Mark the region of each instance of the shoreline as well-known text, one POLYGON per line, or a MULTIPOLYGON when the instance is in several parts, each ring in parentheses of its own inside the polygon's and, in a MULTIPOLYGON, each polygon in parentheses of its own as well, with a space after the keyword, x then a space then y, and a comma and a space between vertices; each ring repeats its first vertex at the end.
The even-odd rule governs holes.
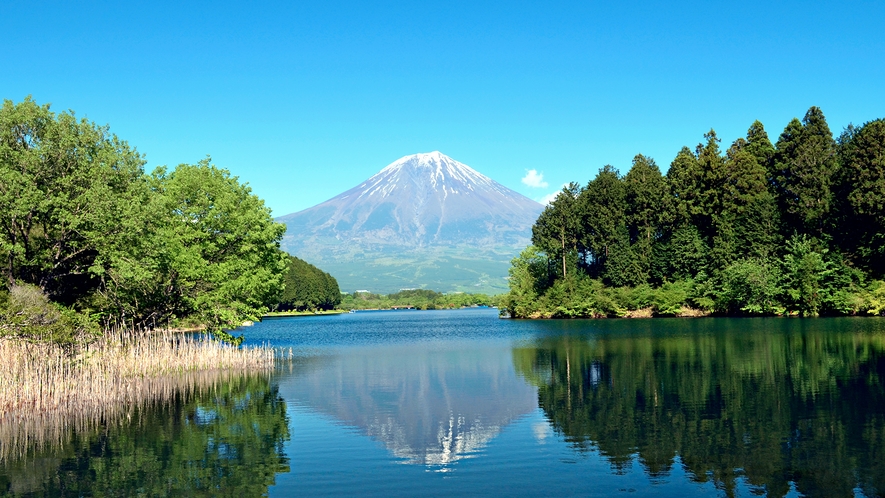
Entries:
POLYGON ((333 315, 345 314, 350 311, 345 310, 324 310, 316 312, 310 311, 306 311, 298 312, 300 311, 277 312, 269 312, 262 315, 262 319, 267 318, 302 316, 310 316, 333 315))
POLYGON ((0 338, 0 460, 39 448, 54 441, 67 427, 100 424, 130 413, 146 403, 168 399, 182 392, 213 384, 219 376, 254 375, 272 372, 281 356, 277 350, 268 346, 238 348, 213 340, 203 340, 167 330, 139 334, 111 332, 91 343, 67 347, 52 343, 44 343, 0 338))

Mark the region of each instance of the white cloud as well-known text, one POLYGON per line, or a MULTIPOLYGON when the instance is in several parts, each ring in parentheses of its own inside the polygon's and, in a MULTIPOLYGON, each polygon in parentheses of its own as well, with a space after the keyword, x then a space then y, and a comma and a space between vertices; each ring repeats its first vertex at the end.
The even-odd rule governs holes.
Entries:
POLYGON ((532 188, 548 188, 548 183, 543 180, 543 173, 538 173, 536 169, 532 169, 528 170, 526 176, 522 178, 521 182, 532 188))
POLYGON ((569 184, 563 184, 559 189, 555 191, 540 198, 536 198, 535 200, 543 205, 550 204, 554 200, 558 194, 562 192, 562 189, 566 187, 569 184))
POLYGON ((543 205, 546 205, 551 203, 556 197, 559 193, 559 190, 554 192, 546 195, 536 200, 540 203, 543 205))

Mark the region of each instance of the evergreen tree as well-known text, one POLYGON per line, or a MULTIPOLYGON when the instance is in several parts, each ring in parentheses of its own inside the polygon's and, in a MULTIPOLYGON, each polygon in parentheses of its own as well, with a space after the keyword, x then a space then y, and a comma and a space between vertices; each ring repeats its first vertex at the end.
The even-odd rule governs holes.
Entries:
POLYGON ((752 124, 748 130, 746 140, 747 141, 746 148, 749 153, 753 155, 759 165, 765 169, 767 181, 771 181, 774 175, 773 173, 775 150, 763 125, 760 121, 756 120, 752 124))
POLYGON ((581 219, 581 243, 590 255, 588 263, 591 273, 601 277, 605 272, 605 265, 614 252, 629 249, 629 236, 626 230, 626 188, 617 170, 610 165, 606 165, 599 172, 596 178, 588 183, 579 196, 581 219))
POLYGON ((759 163, 748 142, 739 138, 727 152, 724 171, 726 175, 722 195, 722 210, 720 226, 730 225, 733 230, 735 245, 744 246, 733 254, 729 264, 735 260, 735 256, 767 257, 773 255, 778 243, 777 222, 777 208, 774 197, 769 189, 765 168, 759 163), (744 241, 753 241, 748 249, 744 241))
POLYGON ((871 271, 876 278, 881 278, 885 273, 885 120, 879 119, 867 123, 856 129, 852 127, 847 130, 840 142, 841 169, 840 174, 840 192, 844 195, 841 209, 842 213, 840 227, 842 247, 850 252, 858 262, 871 271))
POLYGON ((287 270, 284 281, 284 289, 278 302, 271 304, 280 311, 296 310, 300 311, 309 310, 331 310, 341 302, 340 290, 336 279, 327 273, 299 258, 290 255, 286 255, 288 262, 287 270))
POLYGON ((701 170, 695 155, 688 147, 683 147, 671 164, 666 176, 672 201, 670 208, 674 226, 678 227, 687 224, 694 224, 695 218, 701 211, 701 205, 700 196, 702 184, 702 177, 701 170))
POLYGON ((706 141, 696 147, 697 162, 701 177, 699 188, 699 201, 694 219, 694 224, 702 238, 710 249, 708 253, 710 268, 715 273, 724 268, 733 257, 735 249, 735 239, 734 228, 728 213, 724 211, 725 197, 729 187, 729 176, 719 147, 720 139, 712 128, 704 137, 706 141))
POLYGON ((821 110, 811 106, 801 123, 794 118, 785 129, 778 141, 774 162, 775 182, 780 209, 783 214, 787 234, 799 233, 821 238, 825 236, 828 220, 833 202, 832 183, 837 169, 835 142, 821 110))
POLYGON ((648 282, 651 272, 654 245, 660 236, 665 217, 665 204, 667 200, 667 184, 654 160, 641 154, 634 157, 632 168, 624 178, 626 197, 626 218, 632 250, 632 256, 637 259, 635 264, 642 282, 648 282))
POLYGON ((567 277, 567 262, 569 254, 577 252, 579 239, 579 217, 577 203, 577 199, 580 189, 576 183, 571 183, 562 190, 553 201, 542 212, 532 229, 532 243, 547 254, 551 261, 559 260, 561 264, 562 276, 567 277))

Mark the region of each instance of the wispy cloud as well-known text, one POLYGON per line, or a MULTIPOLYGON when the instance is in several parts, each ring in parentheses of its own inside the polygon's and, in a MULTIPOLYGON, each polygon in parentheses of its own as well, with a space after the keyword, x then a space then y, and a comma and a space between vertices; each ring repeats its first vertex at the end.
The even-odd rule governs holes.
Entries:
POLYGON ((543 180, 543 174, 534 169, 530 169, 532 170, 528 170, 526 176, 521 179, 522 183, 532 188, 548 188, 548 183, 543 180))

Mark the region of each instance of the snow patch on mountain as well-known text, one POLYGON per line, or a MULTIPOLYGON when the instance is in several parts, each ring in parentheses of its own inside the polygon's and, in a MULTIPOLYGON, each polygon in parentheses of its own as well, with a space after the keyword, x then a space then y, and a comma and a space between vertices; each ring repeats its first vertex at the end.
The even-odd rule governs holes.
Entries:
POLYGON ((283 247, 291 253, 315 263, 356 261, 363 262, 384 257, 397 259, 397 255, 420 249, 464 247, 470 252, 495 250, 499 258, 511 258, 530 243, 531 227, 544 206, 498 183, 470 167, 439 152, 435 151, 405 156, 395 161, 355 187, 314 207, 278 218, 289 227, 283 241, 283 247))

